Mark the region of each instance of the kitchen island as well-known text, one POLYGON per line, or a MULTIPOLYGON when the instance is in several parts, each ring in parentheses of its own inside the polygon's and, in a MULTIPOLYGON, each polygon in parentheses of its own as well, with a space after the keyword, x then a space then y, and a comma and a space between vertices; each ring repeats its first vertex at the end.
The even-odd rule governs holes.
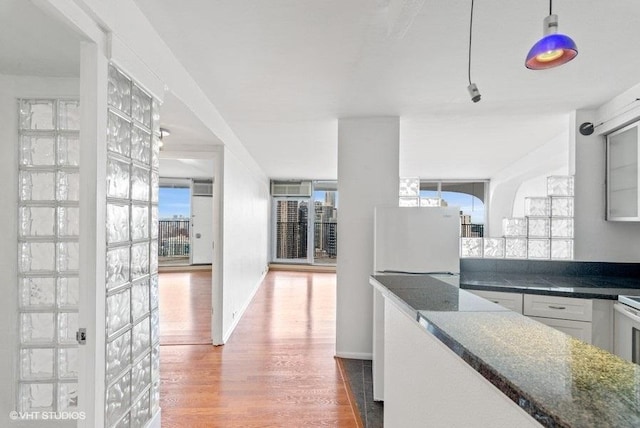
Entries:
POLYGON ((595 347, 473 295, 466 291, 431 276, 378 275, 371 277, 371 283, 384 299, 384 380, 385 426, 445 426, 450 427, 481 426, 614 427, 640 427, 640 366, 625 361, 599 348, 595 347))

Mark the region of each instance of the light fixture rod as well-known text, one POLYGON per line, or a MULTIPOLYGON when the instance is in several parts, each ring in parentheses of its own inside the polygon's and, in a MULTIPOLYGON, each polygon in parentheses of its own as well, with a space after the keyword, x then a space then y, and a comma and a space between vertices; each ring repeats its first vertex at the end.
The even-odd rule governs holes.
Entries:
POLYGON ((474 0, 471 0, 470 20, 469 39, 468 60, 468 77, 469 85, 471 85, 472 84, 471 79, 471 60, 472 38, 473 18, 474 0))

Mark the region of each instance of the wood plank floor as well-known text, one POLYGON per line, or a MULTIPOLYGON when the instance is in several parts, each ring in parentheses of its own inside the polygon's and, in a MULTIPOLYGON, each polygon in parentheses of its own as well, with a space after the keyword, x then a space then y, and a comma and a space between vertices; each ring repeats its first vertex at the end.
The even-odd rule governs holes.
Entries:
MULTIPOLYGON (((342 379, 336 361, 333 357, 335 342, 335 273, 318 273, 270 272, 267 276, 227 344, 218 348, 208 345, 161 345, 161 402, 163 427, 298 427, 305 426, 356 427, 357 423, 342 379)), ((163 288, 170 288, 175 280, 185 283, 199 273, 189 273, 178 276, 161 278, 160 297, 166 300, 163 288)), ((161 305, 161 334, 164 313, 161 305)), ((194 315, 195 327, 200 328, 194 315)))

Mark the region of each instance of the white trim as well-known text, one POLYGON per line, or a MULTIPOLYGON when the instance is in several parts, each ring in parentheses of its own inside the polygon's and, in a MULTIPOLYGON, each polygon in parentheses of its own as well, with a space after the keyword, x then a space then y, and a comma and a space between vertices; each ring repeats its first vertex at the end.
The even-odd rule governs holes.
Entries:
POLYGON ((372 360, 373 358, 373 354, 371 353, 348 352, 336 352, 334 357, 341 358, 349 359, 368 360, 372 360))
POLYGON ((249 297, 245 302, 242 308, 238 311, 238 315, 235 317, 233 322, 223 337, 223 343, 219 344, 214 343, 214 345, 220 345, 226 343, 235 329, 237 325, 242 318, 245 312, 249 306, 263 282, 268 272, 268 268, 265 269, 249 297))
POLYGON ((147 423, 144 428, 161 428, 161 413, 162 409, 160 408, 152 417, 147 423))

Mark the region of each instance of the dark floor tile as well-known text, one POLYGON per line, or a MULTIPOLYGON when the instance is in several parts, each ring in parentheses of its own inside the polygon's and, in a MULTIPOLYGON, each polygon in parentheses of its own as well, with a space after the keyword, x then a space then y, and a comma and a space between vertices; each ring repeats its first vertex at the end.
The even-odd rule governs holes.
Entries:
POLYGON ((364 360, 342 359, 346 377, 354 397, 363 422, 366 428, 379 428, 383 426, 383 402, 374 402, 373 397, 372 364, 370 360, 364 360))

